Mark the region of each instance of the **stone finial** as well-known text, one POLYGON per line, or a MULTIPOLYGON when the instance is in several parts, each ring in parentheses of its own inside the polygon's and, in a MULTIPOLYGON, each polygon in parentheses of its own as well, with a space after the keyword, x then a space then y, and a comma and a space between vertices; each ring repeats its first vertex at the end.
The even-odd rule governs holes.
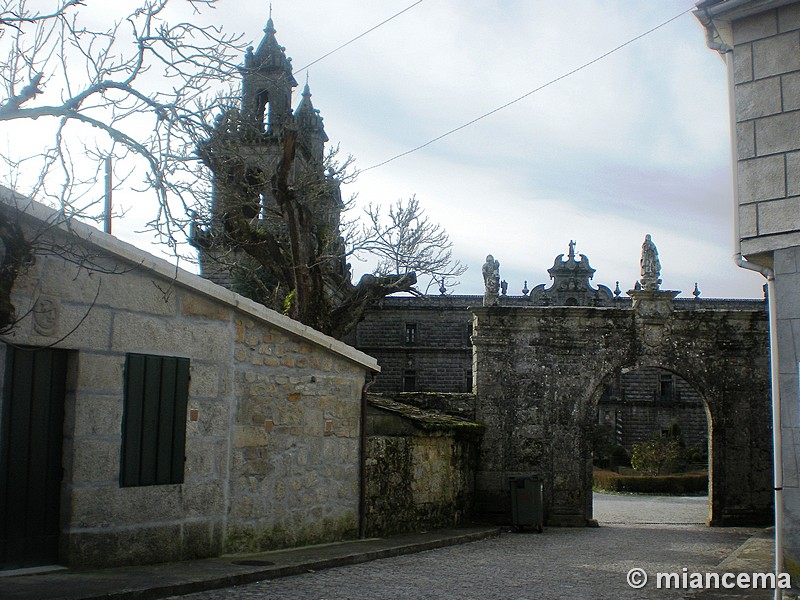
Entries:
POLYGON ((486 261, 482 267, 482 271, 485 287, 484 299, 483 306, 492 306, 498 303, 498 295, 500 287, 500 280, 499 273, 500 263, 491 254, 486 256, 486 261))
POLYGON ((530 291, 527 284, 527 280, 524 281, 524 286, 522 290, 522 294, 525 296, 527 296, 530 291))
POLYGON ((614 292, 613 291, 615 299, 617 299, 619 298, 621 294, 621 290, 619 286, 619 281, 616 281, 616 286, 614 292))
POLYGON ((611 304, 613 298, 612 291, 606 286, 600 285, 595 288, 590 282, 596 270, 590 266, 588 256, 576 252, 576 243, 573 239, 569 241, 568 248, 568 258, 564 259, 564 253, 555 257, 552 267, 547 271, 553 281, 552 285, 548 289, 545 284, 540 284, 531 289, 529 298, 533 304, 544 306, 550 305, 559 306, 595 306, 611 304))
POLYGON ((701 293, 699 289, 698 284, 699 283, 695 282, 694 289, 692 293, 695 299, 699 299, 701 293))
POLYGON ((508 283, 505 279, 500 283, 501 293, 502 297, 507 295, 508 283))
POLYGON ((441 295, 445 295, 447 291, 447 289, 445 286, 445 281, 446 280, 442 279, 441 284, 439 288, 439 291, 441 295))
POLYGON ((660 274, 661 266, 658 257, 658 251, 649 234, 647 234, 642 246, 641 265, 641 287, 645 290, 658 290, 661 283, 660 274))

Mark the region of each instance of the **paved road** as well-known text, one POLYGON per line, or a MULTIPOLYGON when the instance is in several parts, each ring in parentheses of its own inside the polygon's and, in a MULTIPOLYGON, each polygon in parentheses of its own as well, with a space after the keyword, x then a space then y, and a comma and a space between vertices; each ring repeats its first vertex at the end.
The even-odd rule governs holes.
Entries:
POLYGON ((708 517, 709 509, 708 496, 672 497, 668 496, 660 497, 602 494, 594 493, 594 516, 601 525, 622 524, 695 524, 704 525, 708 517))
POLYGON ((652 497, 600 496, 595 501, 596 515, 604 525, 599 528, 547 528, 544 533, 503 534, 498 538, 410 555, 184 597, 193 600, 332 599, 451 599, 455 598, 478 599, 634 599, 695 597, 672 590, 658 590, 652 583, 640 591, 629 588, 625 576, 634 567, 643 568, 653 579, 655 572, 710 571, 755 531, 744 528, 709 529, 701 525, 706 507, 704 498, 658 500, 652 497), (660 520, 668 521, 673 524, 647 524, 660 520))

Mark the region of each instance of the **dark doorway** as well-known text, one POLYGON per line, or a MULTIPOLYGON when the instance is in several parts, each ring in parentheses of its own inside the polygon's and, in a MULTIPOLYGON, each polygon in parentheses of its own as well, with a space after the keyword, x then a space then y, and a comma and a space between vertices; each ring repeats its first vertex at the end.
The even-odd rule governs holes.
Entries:
POLYGON ((62 478, 62 451, 65 389, 68 351, 53 349, 22 349, 9 347, 5 348, 5 380, 0 427, 0 568, 7 569, 52 564, 58 561, 60 502, 60 490, 62 478))

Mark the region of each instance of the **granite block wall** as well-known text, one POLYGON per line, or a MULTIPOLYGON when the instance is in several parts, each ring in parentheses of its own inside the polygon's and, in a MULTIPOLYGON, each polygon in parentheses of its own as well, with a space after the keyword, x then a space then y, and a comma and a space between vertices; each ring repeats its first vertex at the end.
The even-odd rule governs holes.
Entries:
POLYGON ((61 245, 69 243, 91 257, 91 270, 57 255, 42 253, 15 284, 13 300, 22 319, 4 339, 14 345, 41 347, 50 345, 70 352, 63 436, 64 475, 61 485, 60 562, 76 567, 107 566, 214 556, 226 551, 257 550, 355 537, 357 531, 359 496, 359 442, 361 391, 367 374, 377 369, 375 360, 348 346, 80 223, 71 225, 70 231, 42 223, 53 216, 46 208, 34 206, 20 218, 32 231, 46 230, 61 245), (189 358, 190 370, 183 483, 122 487, 120 480, 126 353, 189 358))

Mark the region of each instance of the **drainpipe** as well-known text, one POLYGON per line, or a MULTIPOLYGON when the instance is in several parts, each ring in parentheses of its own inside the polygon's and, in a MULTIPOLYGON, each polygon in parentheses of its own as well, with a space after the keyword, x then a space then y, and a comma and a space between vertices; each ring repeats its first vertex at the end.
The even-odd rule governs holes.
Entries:
MULTIPOLYGON (((774 565, 776 581, 783 569, 783 493, 781 406, 780 390, 776 294, 774 269, 755 264, 746 260, 742 255, 739 228, 738 154, 736 132, 736 116, 735 109, 733 51, 729 50, 722 55, 726 64, 727 73, 731 146, 731 154, 734 206, 734 262, 738 267, 760 273, 767 281, 767 292, 769 327, 770 369, 772 409, 773 465, 775 541, 775 560, 774 565)), ((774 600, 780 600, 782 596, 781 590, 776 587, 774 594, 774 600)))
POLYGON ((366 452, 367 436, 366 431, 367 409, 367 396, 369 388, 376 382, 376 374, 371 372, 369 378, 362 387, 361 402, 360 427, 359 460, 359 498, 358 521, 358 539, 366 539, 366 495, 367 491, 366 476, 366 452))

